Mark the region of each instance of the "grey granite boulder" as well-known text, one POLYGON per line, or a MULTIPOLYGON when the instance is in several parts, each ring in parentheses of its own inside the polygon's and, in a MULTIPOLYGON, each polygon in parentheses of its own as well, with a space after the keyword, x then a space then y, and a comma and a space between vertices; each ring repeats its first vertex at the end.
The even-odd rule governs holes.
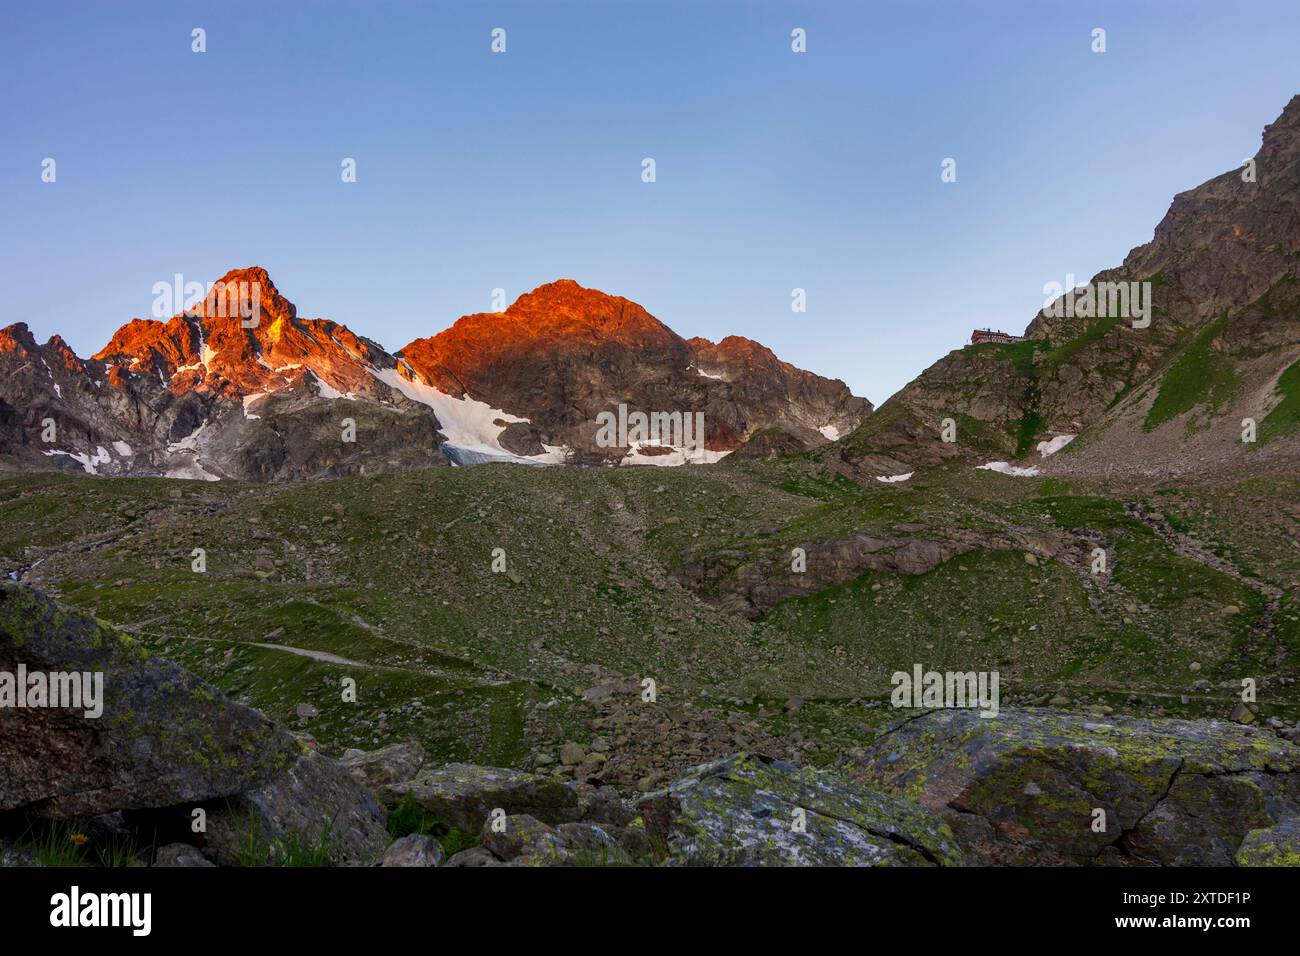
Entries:
POLYGON ((423 766, 426 758, 423 748, 416 741, 406 741, 367 752, 350 752, 341 757, 340 764, 360 782, 376 793, 386 786, 397 784, 414 778, 423 766))
POLYGON ((380 859, 392 840, 387 830, 387 813, 370 792, 337 763, 315 751, 303 750, 290 768, 267 783, 236 796, 208 811, 204 846, 223 865, 282 863, 294 857, 325 865, 372 864, 380 859))
POLYGON ((444 853, 439 843, 432 836, 411 834, 395 840, 385 853, 379 865, 386 868, 395 867, 405 868, 434 867, 442 865, 444 853))
POLYGON ((867 790, 837 772, 802 769, 756 755, 738 754, 698 767, 659 792, 645 796, 638 804, 648 838, 669 865, 788 866, 962 865, 963 858, 948 827, 938 815, 909 802, 867 790))
POLYGON ((938 711, 909 718, 842 763, 859 783, 927 806, 945 818, 972 862, 1041 865, 1117 864, 1230 865, 1248 834, 1300 815, 1300 748, 1266 731, 1225 722, 1092 716, 1049 710, 1004 708, 998 717, 986 719, 969 710, 938 711))
POLYGON ((408 792, 429 813, 444 823, 472 833, 478 832, 493 810, 499 808, 510 814, 529 815, 545 823, 575 822, 582 814, 578 794, 563 782, 517 770, 454 763, 440 766, 426 767, 413 779, 380 787, 379 794, 386 805, 396 806, 408 792))

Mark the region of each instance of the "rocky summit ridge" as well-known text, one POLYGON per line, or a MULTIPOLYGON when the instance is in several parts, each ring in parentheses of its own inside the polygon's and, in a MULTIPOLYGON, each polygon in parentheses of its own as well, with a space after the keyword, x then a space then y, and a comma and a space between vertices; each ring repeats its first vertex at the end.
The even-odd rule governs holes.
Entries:
POLYGON ((503 312, 466 315, 443 333, 413 342, 395 354, 332 320, 302 318, 262 267, 233 270, 168 320, 132 319, 94 357, 82 359, 57 335, 41 346, 21 321, 0 330, 0 460, 22 469, 60 468, 100 475, 162 475, 182 478, 267 480, 320 477, 498 460, 540 464, 675 464, 687 460, 716 460, 759 431, 777 429, 802 448, 824 443, 859 424, 872 407, 838 382, 799 370, 748 339, 684 340, 634 302, 560 279, 523 296, 503 312), (665 438, 599 441, 600 416, 622 408, 630 412, 703 415, 705 433, 694 458, 665 438))

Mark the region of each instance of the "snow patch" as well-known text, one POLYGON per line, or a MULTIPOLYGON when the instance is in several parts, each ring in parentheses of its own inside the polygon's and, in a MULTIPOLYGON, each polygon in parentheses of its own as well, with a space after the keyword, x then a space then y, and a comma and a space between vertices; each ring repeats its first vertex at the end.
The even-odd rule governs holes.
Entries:
POLYGON ((875 480, 885 483, 895 483, 905 481, 911 478, 914 472, 910 472, 902 474, 889 476, 877 476, 875 480))
POLYGON ((122 457, 133 457, 133 450, 129 444, 124 441, 118 440, 111 442, 114 448, 122 457))
POLYGON ((836 441, 840 436, 839 430, 831 424, 821 426, 818 430, 821 434, 830 441, 836 441))
POLYGON ((1044 458, 1048 457, 1067 445, 1078 436, 1071 434, 1066 435, 1058 435, 1047 441, 1039 442, 1036 447, 1041 456, 1044 458))
POLYGON ((205 421, 196 429, 184 438, 177 442, 171 443, 167 446, 167 452, 172 453, 197 450, 199 437, 206 428, 208 423, 205 421))
POLYGON ((248 420, 258 420, 261 416, 250 413, 250 408, 252 404, 265 397, 269 393, 263 393, 259 392, 243 396, 242 400, 244 417, 248 420))
POLYGON ((562 464, 566 459, 566 449, 559 446, 545 446, 542 454, 531 456, 516 455, 502 447, 498 439, 505 426, 495 424, 499 420, 509 424, 529 421, 468 397, 456 398, 417 379, 401 376, 396 369, 371 370, 371 375, 399 391, 408 398, 431 407, 434 411, 447 444, 466 453, 465 461, 511 461, 536 464, 562 464))
POLYGON ((351 393, 344 394, 335 388, 322 378, 313 369, 312 374, 317 384, 319 397, 323 399, 338 399, 355 400, 355 395, 351 393))
POLYGON ((720 380, 724 379, 724 373, 714 373, 708 372, 696 366, 688 366, 688 370, 693 367, 699 376, 715 380, 720 380))
POLYGON ((62 398, 62 393, 59 384, 56 382, 52 384, 57 396, 62 398))
POLYGON ((1007 475, 1021 477, 1033 477, 1039 475, 1039 469, 1036 467, 1021 467, 1013 466, 1004 461, 995 461, 977 467, 981 470, 989 470, 1007 475))
POLYGON ((219 481, 219 477, 206 471, 198 461, 198 449, 200 437, 209 424, 205 421, 189 435, 178 442, 172 443, 167 446, 168 453, 177 460, 167 462, 166 477, 173 478, 212 481, 219 481))
POLYGON ((623 466, 649 466, 671 467, 689 464, 709 464, 717 462, 728 455, 731 451, 712 451, 705 448, 691 449, 662 444, 660 440, 635 441, 619 464, 623 466), (643 453, 642 448, 660 447, 673 449, 666 454, 653 454, 643 453))
POLYGON ((45 456, 64 455, 80 463, 87 474, 98 475, 97 466, 111 462, 111 456, 103 446, 97 446, 95 454, 69 452, 61 450, 44 451, 45 456))

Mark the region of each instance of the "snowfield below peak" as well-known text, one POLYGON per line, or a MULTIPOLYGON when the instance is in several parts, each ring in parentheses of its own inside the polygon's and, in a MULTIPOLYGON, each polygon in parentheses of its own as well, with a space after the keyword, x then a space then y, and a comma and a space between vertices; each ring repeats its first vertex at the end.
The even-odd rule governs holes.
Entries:
POLYGON ((507 450, 500 444, 499 437, 509 423, 528 423, 528 419, 517 417, 467 396, 456 398, 428 384, 401 375, 396 368, 379 370, 370 370, 376 378, 400 392, 408 398, 432 408, 439 422, 439 430, 446 438, 444 450, 453 461, 457 460, 457 452, 465 453, 460 457, 464 464, 492 461, 509 461, 527 464, 563 464, 566 458, 565 449, 560 446, 544 446, 546 452, 532 456, 521 456, 507 450))

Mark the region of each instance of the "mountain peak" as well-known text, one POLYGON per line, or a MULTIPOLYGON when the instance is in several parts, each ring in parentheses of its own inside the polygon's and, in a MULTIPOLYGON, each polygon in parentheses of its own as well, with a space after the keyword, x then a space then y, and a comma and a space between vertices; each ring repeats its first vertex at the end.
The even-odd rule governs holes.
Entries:
POLYGON ((544 318, 550 325, 571 320, 584 320, 604 324, 612 320, 626 320, 639 323, 647 322, 659 325, 658 321, 639 305, 621 296, 612 295, 597 289, 586 287, 571 279, 563 278, 542 285, 522 295, 504 311, 505 316, 533 321, 544 318))
POLYGON ((215 283, 202 303, 188 311, 189 315, 205 318, 243 318, 244 306, 255 306, 260 325, 272 325, 282 320, 293 321, 297 315, 296 305, 281 295, 265 268, 259 266, 231 269, 215 283), (226 302, 221 303, 219 290, 225 290, 226 302))

